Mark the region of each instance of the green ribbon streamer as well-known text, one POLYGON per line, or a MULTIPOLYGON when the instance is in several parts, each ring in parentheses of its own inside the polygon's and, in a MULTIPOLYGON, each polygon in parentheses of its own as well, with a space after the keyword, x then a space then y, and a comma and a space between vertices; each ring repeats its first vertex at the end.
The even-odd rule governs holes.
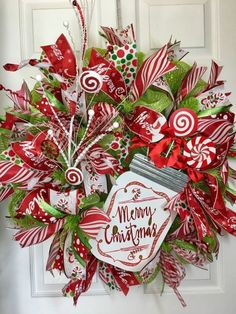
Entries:
POLYGON ((65 213, 63 213, 58 210, 47 203, 45 201, 41 200, 39 204, 40 207, 46 212, 52 216, 58 219, 63 218, 65 215, 65 213))
POLYGON ((199 119, 201 117, 205 117, 207 116, 214 115, 224 112, 228 112, 231 106, 231 105, 227 106, 223 106, 215 108, 209 109, 202 111, 199 113, 198 114, 199 119))
POLYGON ((92 194, 86 197, 82 198, 81 203, 79 206, 79 208, 84 210, 96 205, 100 202, 100 198, 98 194, 97 193, 93 193, 95 194, 92 194))
POLYGON ((51 104, 52 104, 60 111, 68 113, 69 112, 68 108, 57 99, 54 95, 49 92, 49 91, 46 90, 44 91, 47 98, 51 104))
POLYGON ((78 227, 76 231, 77 234, 82 243, 90 250, 92 249, 92 247, 89 242, 90 238, 78 227))
POLYGON ((11 111, 10 113, 9 111, 10 114, 18 117, 31 123, 32 124, 34 124, 48 121, 49 120, 45 117, 41 116, 40 117, 38 116, 34 116, 29 114, 25 114, 18 112, 11 111))
POLYGON ((197 251, 196 247, 192 244, 188 242, 186 242, 183 240, 182 240, 176 239, 178 240, 174 240, 173 243, 177 245, 180 248, 192 251, 197 252, 197 251))
POLYGON ((228 186, 226 187, 226 191, 227 191, 234 195, 235 197, 236 195, 236 191, 228 186))
POLYGON ((212 237, 208 236, 205 236, 204 239, 204 243, 205 241, 208 245, 208 248, 210 252, 213 252, 215 248, 216 244, 216 239, 212 237))
POLYGON ((1 128, 0 127, 0 133, 2 134, 9 135, 13 132, 12 131, 7 129, 1 128))

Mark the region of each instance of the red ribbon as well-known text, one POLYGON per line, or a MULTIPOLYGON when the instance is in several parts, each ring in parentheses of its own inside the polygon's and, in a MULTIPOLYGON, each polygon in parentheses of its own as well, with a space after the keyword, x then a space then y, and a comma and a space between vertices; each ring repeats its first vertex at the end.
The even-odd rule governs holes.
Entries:
POLYGON ((232 235, 236 236, 236 213, 226 207, 217 179, 211 175, 205 173, 205 181, 210 191, 211 192, 207 193, 197 188, 192 187, 189 183, 185 191, 186 197, 192 214, 197 231, 199 239, 203 239, 207 234, 210 235, 212 234, 209 222, 216 228, 217 232, 220 232, 220 229, 223 229, 232 235))
POLYGON ((125 295, 127 295, 129 291, 129 287, 131 286, 140 285, 140 283, 136 277, 134 273, 123 270, 115 267, 109 264, 107 264, 107 269, 109 269, 109 272, 113 275, 116 282, 121 290, 124 294, 125 295))
POLYGON ((181 146, 182 142, 180 139, 174 138, 167 138, 162 140, 154 146, 154 148, 150 150, 149 156, 154 163, 158 168, 167 167, 165 166, 172 167, 178 164, 182 169, 181 161, 179 161, 181 153, 181 146), (173 148, 171 149, 172 144, 173 148))
MULTIPOLYGON (((188 175, 193 182, 198 182, 204 178, 204 176, 201 172, 187 166, 185 162, 185 157, 181 153, 183 142, 181 139, 172 137, 166 138, 162 140, 158 143, 151 143, 149 144, 141 139, 141 138, 135 135, 132 139, 132 143, 129 149, 132 150, 137 148, 148 147, 149 151, 149 156, 150 158, 158 168, 166 167, 166 166, 175 168, 187 171, 188 175), (173 148, 168 155, 168 149, 173 142, 173 148), (167 155, 169 156, 162 156, 167 155)), ((168 132, 170 130, 168 127, 168 132)))
POLYGON ((69 282, 63 289, 64 296, 70 293, 74 295, 73 300, 74 298, 74 305, 76 305, 79 297, 80 295, 88 290, 91 284, 94 275, 97 269, 98 261, 94 256, 91 256, 90 260, 86 268, 86 277, 82 279, 80 278, 72 278, 69 282))

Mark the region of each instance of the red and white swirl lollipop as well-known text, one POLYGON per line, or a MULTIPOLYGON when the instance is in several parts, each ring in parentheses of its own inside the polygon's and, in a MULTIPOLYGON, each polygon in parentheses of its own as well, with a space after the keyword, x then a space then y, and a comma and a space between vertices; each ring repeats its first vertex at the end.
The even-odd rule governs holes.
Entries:
POLYGON ((193 134, 197 131, 198 123, 198 118, 195 112, 192 110, 186 108, 182 108, 172 112, 174 113, 170 116, 169 123, 169 127, 173 129, 174 131, 175 136, 180 137, 185 137, 189 136, 193 134))
POLYGON ((65 177, 67 182, 72 185, 79 185, 83 180, 83 175, 81 170, 77 168, 73 167, 71 167, 67 169, 65 173, 65 177))
POLYGON ((101 76, 96 72, 91 70, 89 70, 81 73, 79 77, 79 83, 83 91, 90 93, 98 93, 101 89, 103 84, 103 80, 101 76))
POLYGON ((201 136, 198 136, 188 141, 186 145, 183 153, 187 158, 187 163, 189 166, 200 170, 205 168, 212 163, 216 155, 216 148, 214 143, 209 139, 205 137, 201 136))

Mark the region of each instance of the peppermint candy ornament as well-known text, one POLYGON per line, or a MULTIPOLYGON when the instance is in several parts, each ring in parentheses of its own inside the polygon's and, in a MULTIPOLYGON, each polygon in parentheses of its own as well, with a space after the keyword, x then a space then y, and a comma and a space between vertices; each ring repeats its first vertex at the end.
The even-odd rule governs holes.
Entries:
POLYGON ((91 70, 89 70, 81 73, 81 74, 79 77, 79 83, 81 87, 82 90, 88 93, 98 93, 101 89, 103 84, 103 80, 101 76, 96 72, 91 70))
POLYGON ((216 155, 216 149, 215 145, 211 140, 207 138, 202 136, 198 136, 188 141, 186 145, 183 153, 187 158, 187 163, 190 167, 195 168, 199 170, 204 168, 211 164, 214 159, 216 155))
POLYGON ((171 116, 169 122, 169 127, 173 129, 174 131, 175 136, 180 137, 185 137, 189 136, 193 134, 197 131, 198 123, 198 118, 195 112, 192 110, 186 108, 176 110, 171 116))
POLYGON ((81 170, 75 167, 71 167, 67 169, 65 173, 65 177, 67 182, 72 185, 79 185, 83 180, 83 175, 81 170))

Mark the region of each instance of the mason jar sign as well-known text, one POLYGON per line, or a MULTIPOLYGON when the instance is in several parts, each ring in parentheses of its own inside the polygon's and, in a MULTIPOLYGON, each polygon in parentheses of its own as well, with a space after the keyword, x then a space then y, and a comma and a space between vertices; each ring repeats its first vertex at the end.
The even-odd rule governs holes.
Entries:
POLYGON ((175 218, 175 213, 169 211, 166 207, 167 203, 179 192, 183 189, 187 182, 187 176, 181 172, 171 168, 158 169, 142 155, 135 155, 130 167, 131 171, 125 173, 118 178, 109 195, 105 204, 105 210, 111 221, 106 227, 101 228, 97 238, 90 241, 92 248, 92 252, 97 258, 101 260, 128 271, 140 271, 155 257, 167 233, 175 218), (173 177, 175 180, 173 184, 173 177))

